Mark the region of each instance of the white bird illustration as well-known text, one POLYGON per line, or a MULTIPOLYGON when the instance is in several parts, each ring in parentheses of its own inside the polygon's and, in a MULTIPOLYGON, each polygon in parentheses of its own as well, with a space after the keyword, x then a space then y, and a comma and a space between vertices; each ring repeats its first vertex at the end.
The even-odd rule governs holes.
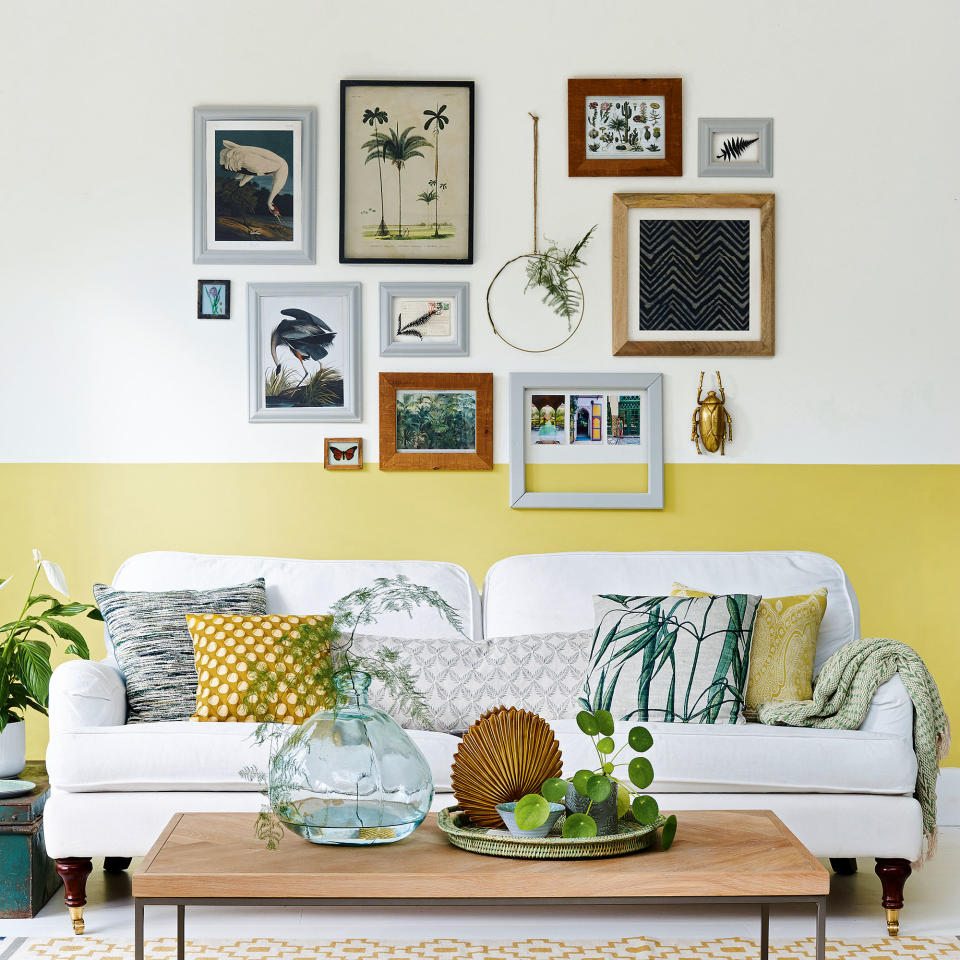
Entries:
POLYGON ((267 202, 268 209, 279 222, 280 216, 274 200, 287 181, 289 170, 287 162, 277 154, 264 148, 238 144, 228 140, 223 140, 224 148, 220 151, 219 162, 226 169, 237 174, 236 178, 241 187, 255 177, 273 175, 272 187, 267 202))

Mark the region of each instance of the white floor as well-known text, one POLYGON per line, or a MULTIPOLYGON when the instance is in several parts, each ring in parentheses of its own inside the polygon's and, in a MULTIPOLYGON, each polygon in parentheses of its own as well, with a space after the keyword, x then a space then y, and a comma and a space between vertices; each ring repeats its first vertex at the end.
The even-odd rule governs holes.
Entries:
MULTIPOLYGON (((505 908, 401 908, 373 910, 362 908, 231 908, 197 907, 187 911, 187 937, 202 940, 276 937, 291 940, 327 940, 362 937, 395 941, 447 938, 474 940, 508 940, 530 937, 558 939, 614 939, 638 935, 667 939, 703 939, 738 936, 758 938, 756 907, 648 908, 592 907, 572 913, 569 909, 505 908)), ((960 827, 942 828, 938 855, 908 880, 905 893, 906 906, 901 914, 901 934, 917 936, 960 936, 960 827)), ((852 877, 833 877, 828 909, 828 937, 839 939, 879 938, 887 934, 880 905, 880 884, 873 871, 873 860, 861 860, 859 873, 852 877)), ((108 939, 132 939, 133 913, 130 897, 130 872, 120 876, 106 876, 97 860, 87 886, 88 904, 85 911, 87 934, 108 939)), ((0 920, 0 937, 63 937, 71 932, 61 890, 34 920, 0 920)), ((771 937, 779 941, 813 937, 813 911, 799 905, 772 910, 771 937)), ((149 938, 175 936, 175 915, 173 907, 153 907, 146 910, 146 933, 149 938)), ((615 895, 615 874, 611 875, 611 894, 615 895)))

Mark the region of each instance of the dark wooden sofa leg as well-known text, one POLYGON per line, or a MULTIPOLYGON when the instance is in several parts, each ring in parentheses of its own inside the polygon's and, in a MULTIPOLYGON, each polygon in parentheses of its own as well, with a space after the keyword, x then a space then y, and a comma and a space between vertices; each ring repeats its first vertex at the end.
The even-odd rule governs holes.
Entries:
POLYGON ((104 860, 104 869, 107 874, 119 874, 124 872, 131 864, 133 858, 127 857, 106 857, 104 860))
POLYGON ((851 876, 857 873, 857 860, 854 858, 830 858, 830 863, 832 868, 835 873, 841 876, 851 876))
POLYGON ((899 913, 904 904, 903 891, 905 883, 912 871, 910 863, 907 859, 889 859, 877 858, 875 871, 882 883, 882 905, 885 909, 888 932, 891 936, 897 936, 899 932, 899 913))
POLYGON ((55 861, 56 870, 63 881, 65 890, 65 902, 70 914, 75 934, 83 934, 85 927, 83 917, 83 908, 86 903, 85 889, 87 879, 92 869, 92 863, 90 858, 62 858, 55 861))

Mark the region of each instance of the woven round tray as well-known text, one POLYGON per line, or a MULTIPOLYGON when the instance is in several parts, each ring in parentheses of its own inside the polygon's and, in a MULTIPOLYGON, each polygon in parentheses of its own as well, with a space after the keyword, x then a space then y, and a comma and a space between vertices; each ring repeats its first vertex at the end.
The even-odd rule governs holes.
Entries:
POLYGON ((506 833, 473 826, 462 809, 454 806, 439 811, 438 825, 454 846, 475 853, 496 856, 531 859, 581 859, 614 856, 641 851, 651 845, 659 828, 666 822, 662 816, 653 825, 643 825, 621 821, 621 832, 611 835, 583 838, 564 838, 559 833, 560 821, 551 834, 542 838, 516 837, 506 833))

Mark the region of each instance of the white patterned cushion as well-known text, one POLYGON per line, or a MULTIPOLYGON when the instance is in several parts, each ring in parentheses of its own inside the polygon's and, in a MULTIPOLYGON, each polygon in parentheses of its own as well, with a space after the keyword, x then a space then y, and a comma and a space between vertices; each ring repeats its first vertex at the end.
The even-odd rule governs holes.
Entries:
POLYGON ((576 633, 549 633, 485 639, 480 642, 464 639, 421 639, 356 636, 352 652, 368 657, 384 646, 396 651, 417 676, 417 688, 425 697, 432 716, 430 724, 418 724, 376 681, 370 686, 369 702, 388 713, 403 726, 412 729, 425 728, 454 733, 462 732, 488 710, 501 705, 515 706, 532 711, 549 720, 574 716, 580 708, 577 704, 587 666, 591 635, 588 630, 576 633))

